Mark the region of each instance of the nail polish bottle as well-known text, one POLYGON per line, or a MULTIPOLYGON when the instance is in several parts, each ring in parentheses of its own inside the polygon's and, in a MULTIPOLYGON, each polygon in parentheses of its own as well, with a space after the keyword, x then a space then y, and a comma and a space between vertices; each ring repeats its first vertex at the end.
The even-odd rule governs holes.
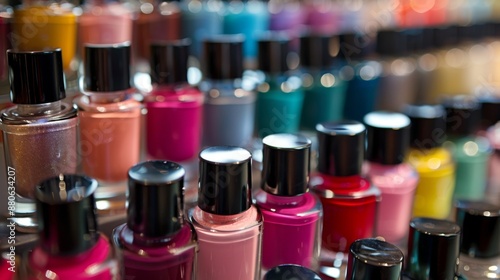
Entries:
MULTIPOLYGON (((301 8, 301 2, 294 0, 270 0, 268 3, 268 8, 270 16, 269 21, 269 30, 276 31, 282 31, 286 33, 290 38, 294 38, 299 37, 300 31, 306 15, 301 8)), ((291 44, 296 47, 296 44, 291 44)))
POLYGON ((219 12, 223 10, 225 6, 223 1, 218 0, 189 0, 180 2, 181 12, 181 38, 191 38, 193 47, 190 49, 192 55, 200 59, 202 54, 202 42, 206 39, 212 36, 222 34, 222 16, 219 12))
POLYGON ((450 150, 453 156, 456 165, 454 199, 471 199, 476 200, 484 198, 487 181, 487 165, 491 152, 491 148, 486 137, 475 135, 479 128, 480 108, 476 101, 464 96, 458 96, 454 98, 445 100, 443 103, 446 111, 446 130, 448 137, 447 142, 443 145, 450 150))
POLYGON ((85 44, 116 44, 126 42, 130 42, 132 39, 132 11, 127 7, 118 1, 114 0, 85 0, 82 13, 78 19, 79 53, 83 55, 85 44))
POLYGON ((244 37, 240 35, 221 35, 210 38, 204 41, 205 81, 200 85, 200 89, 205 93, 205 102, 203 110, 203 146, 209 146, 224 145, 246 147, 249 145, 253 135, 255 114, 254 110, 255 106, 255 93, 245 86, 242 79, 243 73, 243 47, 244 37))
POLYGON ((244 47, 243 47, 245 59, 251 60, 256 58, 257 54, 257 36, 268 29, 269 23, 269 11, 267 6, 267 2, 259 0, 232 0, 227 2, 223 15, 223 34, 243 34, 245 37, 244 47))
POLYGON ((118 267, 113 255, 113 249, 106 236, 98 232, 94 194, 98 184, 96 180, 83 176, 61 174, 41 182, 37 187, 36 192, 38 227, 38 244, 29 255, 27 261, 28 279, 69 279, 110 280, 116 278, 118 267))
MULTIPOLYGON (((10 252, 6 253, 1 253, 0 260, 0 279, 7 280, 12 280, 17 279, 15 275, 19 275, 19 273, 16 267, 17 264, 16 261, 15 253, 10 256, 9 257, 10 252)), ((11 248, 7 249, 8 250, 11 248)))
POLYGON ((60 48, 62 51, 63 66, 67 75, 74 72, 77 68, 77 64, 75 58, 76 53, 77 31, 77 17, 73 10, 73 6, 70 2, 47 0, 27 0, 14 9, 11 41, 13 49, 21 51, 25 51, 42 50, 60 48))
POLYGON ((195 158, 200 149, 203 100, 203 94, 197 89, 189 85, 187 81, 188 61, 190 42, 189 38, 165 43, 156 43, 151 46, 151 78, 155 88, 145 99, 145 107, 148 112, 146 116, 146 140, 148 158, 170 160, 180 162, 188 161, 195 158))
POLYGON ((455 166, 452 155, 449 150, 442 147, 446 139, 446 129, 445 112, 443 107, 439 105, 410 105, 405 109, 405 113, 411 121, 410 150, 406 160, 411 165, 414 167, 419 175, 419 180, 415 194, 413 210, 413 217, 427 217, 439 219, 444 219, 448 217, 452 206, 452 200, 455 183, 455 166))
POLYGON ((337 10, 336 3, 331 1, 325 0, 319 0, 315 1, 307 1, 301 2, 302 8, 305 14, 304 24, 308 30, 315 33, 322 34, 326 34, 337 33, 340 25, 341 17, 341 13, 337 10))
POLYGON ((483 201, 458 200, 457 204, 456 213, 456 222, 462 229, 461 236, 460 257, 459 272, 469 280, 484 279, 500 279, 500 206, 483 201))
POLYGON ((262 224, 262 215, 256 206, 252 205, 251 190, 251 154, 243 148, 226 146, 214 146, 202 150, 199 156, 200 160, 200 175, 198 189, 198 205, 190 213, 190 219, 195 228, 199 243, 199 252, 197 266, 197 279, 201 280, 230 279, 260 279, 262 224))
MULTIPOLYGON (((7 55, 11 88, 11 98, 15 106, 2 110, 0 120, 0 128, 3 132, 4 147, 7 170, 7 174, 14 186, 19 199, 16 205, 16 211, 24 211, 21 204, 30 202, 34 197, 36 184, 44 179, 55 176, 61 172, 70 173, 76 173, 79 159, 77 154, 78 146, 78 122, 76 109, 62 100, 66 97, 65 93, 61 49, 26 52, 7 51, 7 55)), ((29 212, 34 211, 32 202, 31 208, 25 210, 29 212)))
POLYGON ((195 279, 193 270, 195 265, 197 250, 196 235, 193 228, 185 219, 183 213, 183 190, 185 170, 177 163, 166 161, 145 161, 134 166, 128 171, 129 183, 129 189, 127 215, 127 223, 119 226, 113 230, 113 240, 118 252, 121 266, 122 279, 195 279))
POLYGON ((155 42, 162 41, 168 41, 181 39, 181 12, 177 1, 149 0, 140 0, 138 3, 137 17, 134 22, 133 31, 133 49, 137 58, 147 65, 150 60, 150 45, 155 42))
MULTIPOLYGON (((79 112, 82 161, 83 159, 83 172, 87 175, 99 180, 102 185, 126 181, 128 169, 139 162, 139 153, 141 104, 131 96, 133 90, 130 85, 130 75, 129 71, 130 59, 130 47, 129 43, 110 45, 85 45, 85 64, 84 89, 83 94, 75 99, 79 112)), ((125 183, 118 192, 109 195, 114 196, 125 193, 125 183)))
POLYGON ((430 218, 414 218, 410 223, 410 228, 405 269, 405 274, 413 280, 436 279, 457 279, 459 258, 460 234, 461 230, 459 226, 453 222, 449 221, 430 218))
POLYGON ((394 245, 390 243, 376 239, 361 239, 352 243, 350 248, 346 280, 400 280, 402 273, 404 255, 400 249, 394 245))
POLYGON ((282 264, 271 269, 265 274, 263 280, 281 280, 285 279, 306 280, 321 280, 320 276, 313 271, 307 268, 298 265, 288 264, 282 264))
POLYGON ((366 114, 375 110, 376 103, 378 99, 379 92, 380 80, 382 73, 382 65, 379 61, 375 60, 375 34, 356 32, 344 33, 340 35, 340 49, 339 53, 340 59, 340 68, 345 77, 347 84, 346 94, 344 106, 344 118, 361 122, 366 114))
POLYGON ((375 232, 377 205, 380 200, 380 191, 366 179, 362 175, 362 164, 364 159, 366 130, 364 125, 355 121, 322 122, 316 126, 318 143, 318 160, 317 173, 312 175, 310 183, 311 188, 320 198, 323 207, 322 258, 340 252, 347 253, 352 242, 359 239, 373 237, 375 232))
POLYGON ((265 271, 281 264, 294 264, 317 270, 321 241, 321 228, 322 208, 319 199, 308 190, 310 163, 310 155, 311 141, 304 136, 291 134, 274 134, 263 138, 263 163, 261 189, 256 196, 256 204, 260 208, 264 220, 262 246, 262 266, 265 271))
POLYGON ((367 114, 363 120, 367 128, 367 135, 366 176, 381 192, 382 199, 379 205, 377 216, 377 225, 376 230, 377 236, 382 236, 385 240, 394 244, 401 244, 408 231, 408 227, 412 214, 412 209, 414 196, 418 181, 418 174, 412 166, 404 161, 409 150, 410 136, 410 119, 405 115, 398 113, 379 111, 367 114))
POLYGON ((300 61, 303 68, 302 80, 304 93, 304 102, 301 117, 301 128, 305 130, 313 131, 317 123, 329 121, 334 121, 342 119, 344 114, 343 110, 345 98, 345 92, 347 84, 338 71, 334 69, 334 60, 337 56, 339 52, 339 36, 317 35, 310 34, 300 38, 300 61))
POLYGON ((408 45, 408 34, 403 30, 386 29, 377 31, 376 45, 376 49, 382 63, 383 73, 380 81, 378 98, 377 103, 377 108, 381 110, 394 111, 399 112, 403 110, 406 105, 414 103, 416 99, 415 93, 416 83, 416 61, 410 55, 410 51, 408 45))
POLYGON ((256 114, 256 133, 261 138, 277 133, 296 133, 299 129, 301 112, 304 98, 304 93, 301 87, 301 80, 297 73, 292 72, 287 63, 287 60, 290 54, 290 42, 288 38, 278 33, 270 33, 268 37, 259 39, 258 44, 258 69, 265 75, 265 79, 257 87, 256 114))

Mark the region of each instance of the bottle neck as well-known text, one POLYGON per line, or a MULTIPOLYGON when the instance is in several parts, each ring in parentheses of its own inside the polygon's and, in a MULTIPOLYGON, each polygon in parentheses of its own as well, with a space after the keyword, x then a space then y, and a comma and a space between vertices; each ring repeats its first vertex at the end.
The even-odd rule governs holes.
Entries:
POLYGON ((89 100, 90 103, 99 104, 104 104, 115 103, 120 102, 126 100, 128 96, 128 92, 126 91, 118 91, 116 92, 87 92, 83 93, 87 96, 88 96, 89 100))
POLYGON ((61 111, 61 101, 57 101, 53 102, 40 104, 18 104, 17 107, 17 111, 20 117, 21 116, 30 116, 51 115, 61 111))

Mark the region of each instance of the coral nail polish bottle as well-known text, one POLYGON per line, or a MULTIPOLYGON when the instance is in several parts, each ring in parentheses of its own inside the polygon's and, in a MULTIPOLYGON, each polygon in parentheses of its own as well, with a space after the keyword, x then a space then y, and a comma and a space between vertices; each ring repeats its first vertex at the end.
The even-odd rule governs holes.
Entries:
POLYGON ((413 217, 429 217, 439 219, 444 219, 448 217, 452 206, 452 199, 455 183, 455 166, 451 152, 442 146, 446 139, 446 135, 445 112, 442 106, 437 105, 433 106, 429 105, 411 105, 406 108, 405 113, 411 120, 410 150, 406 161, 415 168, 419 175, 419 180, 415 195, 413 210, 413 217))
POLYGON ((208 39, 204 41, 205 80, 200 84, 200 88, 205 94, 205 102, 203 110, 203 146, 209 146, 228 145, 233 146, 246 147, 250 144, 254 130, 255 108, 255 94, 252 87, 248 88, 243 82, 243 49, 244 37, 241 35, 219 35, 208 39))
MULTIPOLYGON (((83 172, 87 175, 99 180, 101 185, 116 183, 124 183, 119 191, 113 192, 110 196, 117 196, 125 193, 127 174, 128 169, 139 162, 141 104, 132 97, 133 90, 130 85, 130 47, 129 43, 110 45, 85 45, 85 80, 83 94, 75 99, 79 112, 83 172)), ((106 191, 103 187, 98 191, 106 191)))
POLYGON ((351 244, 350 248, 346 280, 400 280, 402 273, 404 255, 400 249, 394 245, 387 242, 376 239, 360 239, 351 244))
POLYGON ((197 89, 189 85, 187 81, 187 68, 189 52, 190 40, 187 39, 165 43, 156 43, 151 46, 151 77, 154 84, 153 91, 145 99, 145 107, 148 112, 146 116, 146 143, 148 158, 163 159, 181 162, 188 161, 195 158, 200 149, 203 100, 203 94, 197 89))
POLYGON ((256 204, 260 208, 264 220, 262 246, 262 268, 267 270, 280 264, 295 264, 317 270, 321 241, 321 226, 322 210, 320 201, 316 196, 308 191, 310 163, 310 153, 311 141, 304 136, 291 134, 274 134, 263 138, 263 165, 261 186, 262 190, 256 195, 256 204))
POLYGON ((321 260, 330 259, 339 252, 347 253, 351 244, 356 240, 364 238, 369 238, 374 236, 376 224, 377 205, 380 199, 380 191, 362 176, 362 164, 364 159, 366 130, 364 125, 355 121, 322 122, 316 126, 318 141, 318 173, 313 175, 310 182, 311 188, 320 198, 323 208, 323 223, 321 260))
POLYGON ((408 249, 405 267, 405 273, 411 280, 438 279, 457 279, 459 258, 460 234, 461 230, 459 226, 453 222, 430 218, 414 218, 410 223, 410 229, 407 250, 408 249))
POLYGON ((377 236, 381 236, 387 241, 396 244, 401 244, 408 231, 408 225, 411 219, 414 196, 418 181, 418 174, 413 167, 404 161, 409 149, 410 137, 410 119, 405 115, 398 113, 379 111, 367 114, 364 118, 364 122, 367 129, 367 138, 366 175, 373 184, 377 186, 381 192, 382 199, 379 205, 376 230, 377 236))
POLYGON ((462 228, 461 237, 459 272, 469 280, 490 279, 500 279, 500 206, 483 201, 460 200, 457 204, 456 213, 456 222, 462 228))
POLYGON ((21 52, 9 50, 7 54, 11 87, 11 98, 15 106, 2 110, 0 118, 0 127, 3 133, 5 156, 8 176, 14 179, 12 183, 18 196, 16 211, 23 212, 21 204, 25 202, 33 207, 26 211, 34 212, 34 204, 29 202, 35 198, 35 186, 41 181, 61 173, 76 173, 78 162, 78 125, 77 112, 75 108, 62 100, 66 97, 64 81, 61 49, 54 50, 21 52))
POLYGON ((196 235, 191 225, 185 220, 183 212, 183 183, 185 171, 181 166, 173 162, 165 161, 146 161, 133 166, 128 172, 129 180, 129 190, 127 216, 127 223, 119 226, 113 230, 113 240, 119 254, 122 271, 122 279, 148 279, 152 280, 169 279, 195 279, 193 270, 196 262, 197 248, 196 235))
POLYGON ((197 279, 201 280, 236 279, 260 279, 262 225, 262 215, 256 206, 252 205, 251 192, 251 154, 243 148, 226 146, 214 146, 202 150, 200 154, 200 173, 198 195, 198 205, 190 213, 190 219, 195 228, 199 243, 199 252, 197 266, 197 279))
POLYGON ((36 193, 39 243, 28 257, 27 267, 29 280, 48 279, 112 280, 116 278, 118 268, 114 256, 113 249, 106 236, 98 232, 94 194, 98 184, 96 180, 84 176, 59 174, 61 175, 43 181, 37 186, 36 193))

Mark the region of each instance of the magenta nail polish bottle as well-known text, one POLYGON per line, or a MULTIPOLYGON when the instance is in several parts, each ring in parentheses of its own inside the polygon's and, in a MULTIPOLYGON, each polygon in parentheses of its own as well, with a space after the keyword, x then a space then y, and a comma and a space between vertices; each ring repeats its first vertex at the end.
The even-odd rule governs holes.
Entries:
POLYGON ((65 175, 61 174, 57 177, 53 177, 41 182, 36 188, 35 194, 37 207, 38 231, 38 244, 28 257, 27 264, 28 280, 51 279, 111 280, 116 278, 117 271, 117 264, 113 256, 113 249, 106 237, 98 232, 94 194, 98 184, 96 180, 87 177, 76 175, 65 175))
POLYGON ((145 105, 148 112, 146 116, 146 141, 148 157, 155 159, 163 159, 181 162, 195 158, 199 152, 201 137, 201 127, 203 103, 203 94, 197 89, 189 85, 187 81, 187 68, 189 52, 190 39, 163 43, 156 43, 151 46, 151 78, 155 85, 153 91, 145 99, 145 105))
POLYGON ((129 184, 129 190, 127 216, 127 223, 119 226, 113 230, 113 241, 119 254, 121 269, 122 279, 146 279, 150 280, 171 279, 195 279, 193 271, 196 260, 197 247, 196 236, 192 227, 183 217, 183 183, 185 172, 183 168, 176 163, 167 161, 146 161, 133 166, 128 172, 129 184))
POLYGON ((321 226, 322 210, 321 203, 317 197, 308 191, 310 164, 310 155, 311 141, 304 136, 291 134, 274 134, 263 138, 263 166, 261 186, 262 190, 256 195, 256 202, 261 211, 264 220, 262 246, 262 265, 264 270, 270 269, 280 264, 294 264, 317 270, 321 241, 321 226))
POLYGON ((199 251, 196 276, 198 280, 241 279, 255 280, 260 279, 262 216, 258 208, 252 205, 251 194, 251 153, 242 148, 227 146, 215 146, 204 149, 200 154, 200 173, 198 195, 198 205, 190 212, 190 219, 194 226, 198 236, 199 246, 199 251))
POLYGON ((364 122, 367 128, 367 139, 366 174, 369 179, 381 192, 381 201, 377 212, 376 235, 381 236, 387 241, 396 244, 401 244, 405 238, 408 232, 408 225, 411 219, 414 196, 418 181, 418 174, 413 167, 404 161, 409 149, 410 139, 410 119, 403 114, 390 112, 379 111, 367 114, 364 118, 364 122))

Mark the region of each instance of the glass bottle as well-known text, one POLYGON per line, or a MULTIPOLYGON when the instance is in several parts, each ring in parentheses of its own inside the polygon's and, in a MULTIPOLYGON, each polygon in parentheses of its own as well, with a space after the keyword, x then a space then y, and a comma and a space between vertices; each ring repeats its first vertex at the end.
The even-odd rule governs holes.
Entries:
POLYGON ((243 46, 244 38, 240 35, 219 35, 206 40, 204 42, 205 80, 199 87, 205 94, 205 102, 203 110, 203 146, 209 146, 224 145, 246 147, 250 144, 254 130, 255 106, 255 94, 252 87, 244 84, 242 79, 243 73, 243 46))
POLYGON ((460 259, 459 272, 469 280, 484 279, 500 279, 500 206, 491 204, 484 201, 459 200, 457 203, 456 214, 456 222, 462 229, 461 236, 460 259))
POLYGON ((78 138, 77 134, 78 126, 77 112, 75 108, 62 100, 66 97, 65 91, 61 49, 56 50, 21 52, 9 50, 7 56, 10 74, 11 92, 12 101, 15 106, 2 110, 0 120, 0 127, 3 132, 4 147, 7 170, 7 176, 12 178, 10 186, 14 186, 17 195, 16 212, 20 213, 25 212, 30 213, 34 211, 33 199, 36 185, 43 180, 61 173, 76 173, 79 160, 78 155, 78 138))
POLYGON ((367 176, 371 182, 378 187, 381 192, 382 199, 379 205, 379 210, 377 214, 377 225, 376 230, 377 236, 381 236, 387 241, 399 245, 407 235, 408 227, 412 214, 413 200, 418 181, 418 175, 414 168, 404 161, 409 149, 410 137, 410 119, 405 115, 398 113, 379 111, 367 114, 363 120, 367 128, 367 150, 365 170, 367 176))
POLYGON ((122 270, 122 279, 195 279, 194 270, 197 252, 197 246, 196 235, 193 228, 185 219, 183 212, 184 207, 183 190, 185 170, 177 163, 166 161, 146 161, 133 166, 128 172, 129 182, 129 190, 127 214, 127 223, 119 226, 113 230, 113 240, 118 253, 122 270))
POLYGON ((200 175, 198 193, 198 205, 190 212, 190 219, 195 228, 199 243, 199 254, 197 266, 197 279, 201 280, 232 279, 260 279, 262 225, 262 216, 258 208, 252 205, 251 190, 251 154, 243 148, 226 146, 214 146, 202 150, 200 154, 200 175))
POLYGON ((343 118, 344 112, 345 92, 347 84, 338 71, 333 68, 334 58, 338 55, 339 49, 339 36, 317 35, 310 34, 300 38, 300 61, 303 68, 302 81, 304 93, 304 101, 301 116, 301 128, 305 130, 313 131, 316 125, 322 122, 339 120, 343 118))
POLYGON ((197 89, 187 83, 188 60, 190 43, 190 39, 185 39, 166 43, 156 43, 151 46, 151 76, 154 86, 153 91, 145 97, 146 119, 146 143, 148 158, 163 159, 181 162, 186 162, 194 159, 199 152, 201 137, 201 127, 204 95, 197 89))
POLYGON ((132 11, 127 7, 118 1, 114 0, 86 0, 84 5, 82 14, 78 17, 78 22, 79 50, 80 55, 83 55, 84 47, 85 44, 115 44, 129 42, 132 40, 132 11))
POLYGON ((419 173, 419 180, 415 194, 413 210, 413 217, 429 217, 439 219, 444 219, 449 216, 452 205, 452 199, 455 186, 455 166, 452 155, 449 150, 442 146, 446 139, 446 127, 445 112, 442 106, 438 105, 410 105, 405 109, 405 113, 411 120, 410 150, 406 160, 419 173))
POLYGON ((400 280, 402 274, 404 254, 398 247, 390 243, 376 239, 361 239, 352 243, 350 247, 346 280, 400 280))
POLYGON ((443 102, 446 111, 447 129, 448 141, 443 145, 451 151, 456 165, 454 199, 480 199, 484 198, 487 181, 487 166, 491 151, 488 141, 485 137, 476 135, 479 125, 480 110, 477 102, 464 96, 448 99, 443 102))
POLYGON ((320 200, 308 190, 310 163, 310 153, 311 141, 304 136, 291 134, 274 134, 263 138, 263 165, 261 189, 256 196, 256 205, 260 208, 264 221, 263 227, 262 254, 262 266, 264 270, 268 270, 280 264, 297 264, 317 271, 321 240, 321 226, 322 210, 320 200))
POLYGON ((405 273, 411 280, 438 279, 457 279, 458 273, 460 237, 461 228, 453 222, 444 220, 429 218, 414 218, 410 223, 410 229, 407 249, 408 251, 405 266, 405 273))
POLYGON ((292 72, 287 63, 290 53, 290 40, 278 33, 271 33, 265 38, 258 39, 258 68, 264 76, 264 80, 257 87, 256 114, 255 127, 257 136, 261 138, 276 133, 295 133, 299 130, 301 111, 304 98, 304 93, 301 87, 301 82, 300 78, 297 74, 292 72))
POLYGON ((59 176, 53 177, 41 182, 36 189, 38 228, 38 244, 29 254, 26 262, 28 274, 27 280, 52 279, 75 279, 98 280, 111 280, 116 278, 118 269, 113 250, 107 237, 99 232, 97 228, 96 208, 94 194, 98 184, 96 180, 85 176, 60 174, 59 176))
POLYGON ((85 64, 84 89, 83 94, 75 99, 79 112, 82 164, 83 171, 86 175, 91 176, 99 181, 101 186, 109 186, 109 188, 100 187, 96 195, 98 199, 117 197, 125 195, 127 174, 128 169, 139 162, 140 132, 141 104, 132 97, 133 90, 130 85, 130 47, 129 43, 110 45, 85 45, 85 64))
MULTIPOLYGON (((380 199, 380 191, 362 175, 362 164, 364 159, 366 130, 364 125, 358 122, 348 121, 327 122, 316 125, 318 142, 318 161, 317 172, 311 176, 310 184, 311 190, 319 196, 323 207, 323 228, 322 235, 321 262, 338 269, 343 270, 347 260, 347 255, 350 245, 356 240, 363 238, 369 238, 374 236, 376 225, 377 206, 380 199)), ((340 276, 346 272, 340 272, 340 276)))
POLYGON ((28 51, 60 48, 62 51, 63 66, 65 72, 68 77, 76 74, 77 64, 76 58, 77 26, 77 17, 73 10, 74 6, 70 2, 62 1, 58 2, 50 0, 27 0, 14 9, 11 42, 13 49, 21 51, 28 51))

